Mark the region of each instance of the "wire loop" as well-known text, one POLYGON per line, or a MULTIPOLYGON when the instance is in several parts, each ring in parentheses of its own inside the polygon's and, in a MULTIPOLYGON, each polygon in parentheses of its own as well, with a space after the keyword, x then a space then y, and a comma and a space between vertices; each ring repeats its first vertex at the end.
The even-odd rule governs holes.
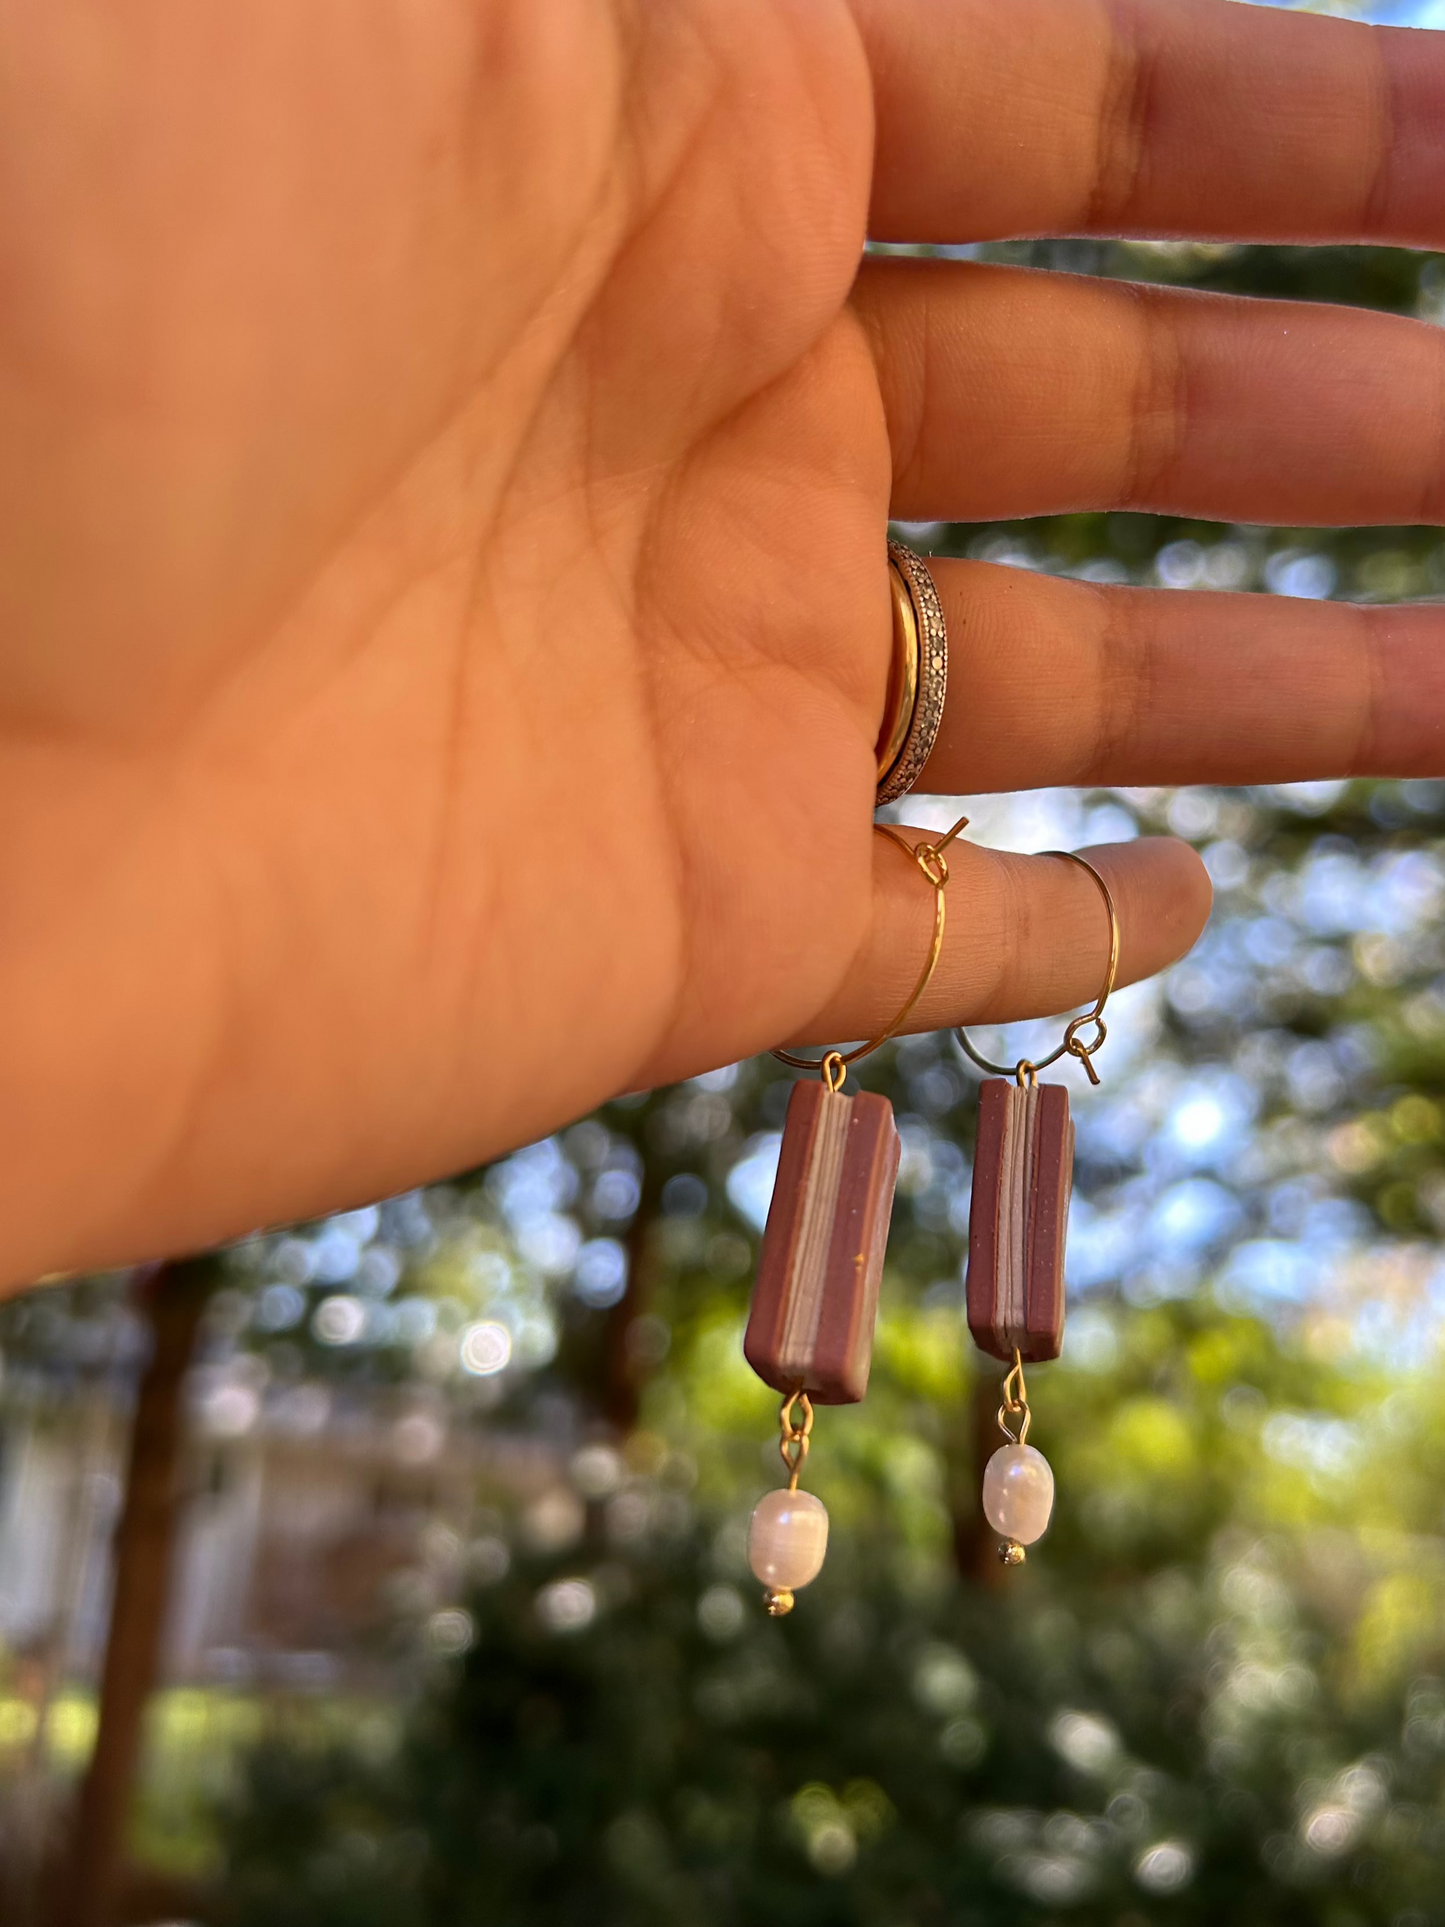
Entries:
POLYGON ((810 1437, 814 1421, 814 1411, 808 1396, 800 1389, 785 1400, 779 1413, 780 1437, 779 1452, 789 1476, 789 1491, 797 1490, 800 1473, 810 1447, 810 1437), (801 1404, 802 1416, 800 1421, 794 1421, 793 1412, 795 1404, 801 1404))
POLYGON ((911 994, 888 1027, 872 1039, 845 1052, 832 1048, 820 1058, 803 1057, 778 1047, 771 1052, 774 1057, 793 1068, 818 1071, 831 1091, 840 1091, 848 1067, 879 1048, 899 1032, 929 986, 941 954, 946 926, 946 889, 950 873, 943 851, 968 825, 969 819, 964 815, 937 841, 925 838, 913 845, 891 825, 874 823, 874 829, 897 845, 918 867, 936 893, 933 936, 927 960, 911 994))
POLYGON ((998 1410, 997 1421, 1000 1429, 1010 1444, 1023 1445, 1026 1441, 1031 1419, 1031 1414, 1027 1399, 1021 1352, 1015 1349, 1013 1365, 1003 1382, 1001 1403, 998 1410), (1008 1422, 1010 1417, 1018 1421, 1017 1431, 1011 1431, 1008 1422))
POLYGON ((1062 858, 1089 872, 1101 893, 1109 916, 1110 945, 1105 981, 1093 1008, 1069 1021, 1062 1041, 1050 1054, 1035 1061, 1022 1057, 1013 1066, 997 1064, 983 1056, 972 1044, 963 1025, 957 1026, 954 1034, 961 1049, 973 1063, 990 1074, 1015 1077, 1021 1086, 1031 1087, 1039 1074, 1068 1054, 1080 1060, 1093 1086, 1101 1082, 1092 1060, 1108 1036, 1102 1014, 1115 985, 1120 953, 1120 927, 1115 903, 1106 880, 1094 866, 1075 852, 1049 851, 1042 854, 1062 858), (1090 1025, 1096 1026, 1093 1043, 1085 1045, 1078 1033, 1090 1025))
POLYGON ((1097 1087, 1101 1081, 1092 1061, 1093 1055, 1107 1039, 1107 1027, 1101 1017, 1092 1013, 1073 1019, 1066 1029, 1063 1048, 1065 1052, 1080 1060, 1091 1083, 1097 1087), (1077 1033, 1080 1028, 1092 1024, 1096 1027, 1095 1041, 1090 1045, 1082 1044, 1077 1033))

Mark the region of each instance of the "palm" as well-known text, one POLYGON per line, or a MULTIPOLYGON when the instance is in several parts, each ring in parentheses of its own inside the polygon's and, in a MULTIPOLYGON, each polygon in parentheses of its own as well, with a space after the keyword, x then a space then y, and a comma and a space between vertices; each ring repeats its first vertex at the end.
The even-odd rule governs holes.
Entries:
MULTIPOLYGON (((244 564, 219 554, 197 582, 161 555, 117 687, 95 635, 102 684, 27 691, 75 735, 46 765, 100 874, 60 893, 50 795, 29 807, 35 892, 48 901, 46 958, 86 986, 74 1060, 88 1059, 90 1200, 105 1243, 174 1201, 173 1243, 210 1230, 225 1172, 261 1128, 280 1179, 267 1215, 304 1210, 321 1188, 385 1185, 421 1141, 427 1165, 463 1162, 623 1087, 780 1039, 820 1004, 857 940, 866 908, 869 733, 880 667, 863 645, 878 620, 888 461, 867 355, 839 314, 861 233, 867 186, 863 137, 822 195, 779 209, 763 190, 776 169, 825 175, 824 127, 729 107, 683 160, 668 152, 687 125, 664 115, 640 161, 654 203, 602 221, 591 212, 621 137, 606 78, 618 48, 594 29, 596 62, 574 65, 590 9, 578 6, 552 62, 526 47, 546 110, 528 123, 537 155, 561 180, 545 213, 489 209, 464 179, 425 180, 414 157, 427 141, 464 149, 466 94, 422 90, 372 166, 345 168, 278 243, 260 180, 229 217, 244 245, 204 312, 186 311, 185 258, 201 237, 182 229, 161 339, 187 350, 189 380, 151 403, 158 440, 224 389, 237 361, 264 365, 306 519, 277 517, 261 474, 244 509, 256 535, 244 564), (402 286, 333 238, 390 219, 415 284, 402 286), (488 283, 510 274, 543 315, 497 328, 488 283), (426 226, 479 221, 478 264, 433 246, 426 226), (842 895, 812 882, 843 821, 853 887, 842 895), (493 325, 448 394, 431 373, 479 323, 493 325), (823 941, 789 973, 801 916, 823 941), (717 233, 718 193, 741 194, 731 235, 717 233), (814 287, 775 272, 778 257, 802 253, 814 287), (341 358, 318 369, 297 320, 341 358), (294 265, 329 255, 329 272, 309 267, 298 318, 294 265), (622 415, 606 417, 624 369, 636 383, 622 415), (742 142, 759 187, 749 194, 732 155, 742 142), (102 693, 107 740, 84 742, 102 693), (112 933, 102 960, 86 938, 100 920, 112 933), (683 323, 662 282, 692 291, 683 323), (813 632, 810 660, 797 661, 799 615, 813 632), (873 450, 858 447, 859 413, 874 421, 873 450)), ((343 149, 387 85, 396 41, 377 31, 347 99, 314 100, 293 80, 296 124, 274 127, 274 95, 208 141, 203 164, 219 176, 266 143, 314 150, 326 114, 343 149)), ((217 497, 253 453, 255 396, 246 393, 216 435, 217 497)), ((460 58, 469 7, 406 30, 414 68, 460 58)), ((150 136, 165 166, 198 129, 170 124, 194 72, 173 74, 150 136)), ((143 525, 185 484, 169 461, 126 510, 143 525)), ((826 60, 840 22, 818 18, 812 47, 774 45, 767 56, 826 60)), ((76 352, 97 360, 111 352, 112 313, 76 352)), ((71 1257, 106 1255, 79 1223, 71 1257)))
MULTIPOLYGON (((151 0, 159 60, 133 58, 145 32, 108 44, 109 94, 66 51, 106 10, 75 0, 10 21, 11 68, 29 78, 6 122, 12 164, 59 142, 72 167, 21 166, 2 241, 24 278, 2 372, 12 413, 10 650, 0 663, 0 771, 13 839, 2 884, 15 937, 5 960, 12 1275, 177 1246, 410 1182, 523 1140, 622 1088, 688 1073, 792 1036, 864 1027, 914 972, 927 896, 869 846, 872 751, 886 670, 885 517, 907 511, 877 306, 848 296, 874 192, 867 5, 700 0, 658 15, 578 1, 310 11, 283 0, 233 15, 151 0)), ((1031 964, 1006 993, 983 971, 1017 879, 969 855, 976 928, 928 1018, 1061 1003, 1083 994, 1077 940, 1031 964)), ((1187 857, 1141 853, 1118 876, 1150 912, 1125 958, 1135 975, 1178 953, 1202 913, 1187 857)), ((1034 689, 1025 660, 977 689, 1006 745, 1034 689)), ((1033 765, 1016 780, 1155 780, 1148 750, 1136 775, 1033 765)), ((978 487, 1017 513, 1018 477, 979 466, 978 487)), ((970 513, 957 477, 926 513, 970 513)))

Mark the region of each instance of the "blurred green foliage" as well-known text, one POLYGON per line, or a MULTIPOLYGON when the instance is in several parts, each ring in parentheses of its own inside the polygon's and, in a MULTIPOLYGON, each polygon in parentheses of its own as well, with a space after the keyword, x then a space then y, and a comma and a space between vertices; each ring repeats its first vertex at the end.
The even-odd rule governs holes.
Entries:
MULTIPOLYGON (((1438 1519, 1444 1428, 1424 1388, 1394 1407, 1349 1477, 1324 1478, 1274 1461, 1259 1446, 1266 1413, 1377 1408, 1381 1389, 1289 1353, 1259 1321, 1176 1303, 1126 1320, 1109 1369, 1060 1369, 1049 1377, 1049 1443, 1060 1473, 1059 1525, 1024 1574, 959 1580, 910 1560, 883 1449, 817 1482, 843 1516, 823 1575, 784 1623, 768 1622, 740 1571, 738 1522, 668 1506, 686 1472, 644 1447, 618 1489, 653 1507, 653 1523, 620 1552, 601 1517, 563 1559, 519 1556, 505 1576, 469 1594, 468 1651, 439 1659, 396 1753, 368 1767, 334 1748, 264 1747, 253 1756, 232 1827, 227 1916, 239 1922, 573 1923, 751 1922, 780 1910, 803 1923, 1214 1921, 1236 1906, 1258 1921, 1437 1919, 1445 1824, 1445 1725, 1438 1519), (836 1503, 851 1477, 866 1493, 851 1511, 836 1503)), ((885 1390, 906 1398, 907 1370, 885 1390)))

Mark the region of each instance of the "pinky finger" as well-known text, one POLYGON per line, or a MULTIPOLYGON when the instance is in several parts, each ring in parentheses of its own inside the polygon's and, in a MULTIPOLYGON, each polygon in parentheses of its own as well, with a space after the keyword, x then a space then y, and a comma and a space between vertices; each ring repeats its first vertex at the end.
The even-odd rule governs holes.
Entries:
MULTIPOLYGON (((1096 885, 1080 867, 1049 856, 1021 856, 959 842, 949 845, 946 937, 933 977, 902 1028, 908 1033, 976 1022, 1000 1022, 1060 1013, 1095 1000, 1105 979, 1110 941, 1109 920, 1096 885)), ((888 839, 875 838, 873 913, 867 936, 843 985, 794 1042, 812 1045, 877 1035, 892 1023, 917 981, 933 930, 934 896, 919 872, 888 839)), ((1151 976, 1184 955, 1200 935, 1210 912, 1211 889, 1203 864, 1190 846, 1167 837, 1094 848, 1085 853, 1107 882, 1116 904, 1121 940, 1117 985, 1151 976)), ((908 831, 909 841, 922 840, 926 832, 908 831)))

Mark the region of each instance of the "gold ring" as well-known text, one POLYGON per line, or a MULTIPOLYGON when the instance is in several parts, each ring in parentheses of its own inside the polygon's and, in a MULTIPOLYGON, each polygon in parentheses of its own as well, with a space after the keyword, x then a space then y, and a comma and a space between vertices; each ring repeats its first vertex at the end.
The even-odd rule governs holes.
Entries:
POLYGON ((948 656, 946 625, 936 588, 924 560, 900 543, 890 540, 887 544, 894 644, 884 722, 877 744, 877 806, 894 801, 913 789, 934 747, 941 724, 946 692, 948 656))

